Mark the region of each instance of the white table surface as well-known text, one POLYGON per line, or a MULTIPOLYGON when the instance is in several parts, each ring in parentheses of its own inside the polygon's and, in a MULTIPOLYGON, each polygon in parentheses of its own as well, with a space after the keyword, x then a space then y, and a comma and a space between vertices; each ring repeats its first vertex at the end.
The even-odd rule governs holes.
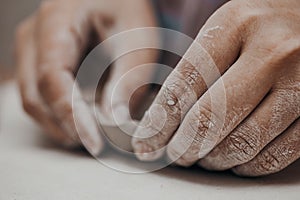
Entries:
MULTIPOLYGON (((229 173, 212 173, 199 169, 182 169, 169 167, 153 173, 139 174, 127 174, 108 168, 86 154, 81 152, 72 152, 58 148, 43 137, 40 129, 23 113, 15 84, 11 83, 0 90, 2 99, 0 145, 0 200, 67 200, 114 199, 139 200, 170 199, 174 200, 181 199, 185 200, 216 199, 229 200, 242 199, 260 199, 269 200, 284 199, 288 200, 295 199, 300 199, 300 162, 296 163, 283 172, 269 177, 253 179, 244 179, 236 177, 229 173)), ((108 161, 116 158, 104 154, 104 160, 108 161)), ((114 159, 113 162, 123 162, 114 159)))

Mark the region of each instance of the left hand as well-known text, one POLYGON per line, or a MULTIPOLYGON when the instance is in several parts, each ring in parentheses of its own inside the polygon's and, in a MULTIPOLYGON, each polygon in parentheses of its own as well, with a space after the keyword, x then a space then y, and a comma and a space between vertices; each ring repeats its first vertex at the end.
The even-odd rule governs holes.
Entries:
POLYGON ((300 157, 300 55, 300 2, 296 0, 257 0, 249 1, 235 0, 228 3, 220 9, 210 18, 197 37, 194 45, 191 46, 182 59, 163 85, 162 89, 141 122, 144 127, 139 127, 132 142, 135 152, 140 160, 150 161, 160 158, 164 153, 164 146, 166 146, 167 155, 179 165, 184 166, 189 166, 197 163, 204 168, 212 170, 224 170, 231 169, 237 174, 245 176, 259 176, 274 173, 282 170, 300 157), (219 70, 221 77, 211 73, 214 66, 219 70), (212 107, 212 100, 216 104, 212 107))
MULTIPOLYGON (((59 144, 70 147, 76 147, 84 144, 93 155, 97 155, 102 152, 104 144, 95 119, 86 101, 86 96, 80 88, 76 76, 85 54, 90 51, 90 47, 95 47, 98 43, 107 39, 111 36, 128 30, 146 27, 152 27, 156 25, 156 20, 150 3, 146 0, 116 0, 112 1, 102 0, 45 0, 35 12, 21 23, 17 29, 15 41, 16 51, 16 64, 18 68, 18 81, 24 110, 44 129, 47 135, 59 144)), ((149 45, 157 42, 156 34, 148 31, 143 37, 136 38, 136 34, 121 40, 111 42, 106 53, 112 58, 116 58, 105 82, 100 82, 103 89, 101 93, 101 106, 107 109, 101 114, 110 119, 113 111, 123 120, 129 119, 129 103, 130 91, 141 85, 146 80, 150 80, 153 72, 151 68, 143 68, 138 75, 126 80, 120 80, 123 75, 140 65, 154 62, 157 57, 157 52, 150 49, 139 49, 135 51, 130 51, 142 45, 149 45), (115 87, 114 95, 111 93, 115 87)), ((139 89, 139 93, 134 100, 130 102, 131 107, 139 106, 139 99, 148 91, 139 89)), ((102 68, 103 62, 96 67, 102 68)))

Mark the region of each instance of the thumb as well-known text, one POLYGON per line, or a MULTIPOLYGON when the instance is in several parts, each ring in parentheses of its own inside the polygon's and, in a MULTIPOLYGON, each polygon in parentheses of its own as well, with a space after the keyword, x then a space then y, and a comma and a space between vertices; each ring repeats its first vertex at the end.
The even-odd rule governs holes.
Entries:
POLYGON ((139 112, 142 106, 147 105, 146 101, 151 99, 150 96, 150 87, 151 79, 155 70, 155 65, 151 64, 156 60, 156 52, 153 50, 139 50, 123 56, 116 61, 114 65, 110 75, 102 93, 101 110, 107 119, 112 123, 119 125, 123 124, 129 121, 133 118, 139 118, 139 112))

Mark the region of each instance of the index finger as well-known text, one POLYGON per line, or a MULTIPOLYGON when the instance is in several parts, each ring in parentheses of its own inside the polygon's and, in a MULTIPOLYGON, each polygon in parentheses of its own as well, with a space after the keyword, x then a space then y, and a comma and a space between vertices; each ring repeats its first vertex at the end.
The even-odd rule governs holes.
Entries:
POLYGON ((83 42, 89 28, 85 26, 82 22, 78 22, 77 27, 73 26, 73 21, 77 20, 67 15, 61 15, 61 13, 57 13, 51 17, 45 17, 41 16, 42 19, 37 34, 37 45, 38 49, 37 62, 37 68, 39 76, 38 81, 39 91, 55 117, 60 121, 67 134, 76 139, 79 140, 78 131, 81 140, 92 154, 99 154, 103 146, 103 143, 99 134, 96 122, 87 105, 82 98, 80 93, 79 88, 74 79, 74 72, 76 68, 84 47, 83 42))
POLYGON ((239 33, 238 26, 234 26, 238 24, 235 15, 235 7, 228 3, 213 15, 202 29, 197 37, 175 69, 169 76, 163 85, 161 90, 141 122, 141 124, 136 131, 133 139, 132 144, 137 156, 140 160, 149 161, 158 159, 164 152, 164 148, 179 126, 185 115, 199 98, 235 61, 239 55, 240 47, 242 42, 239 33))

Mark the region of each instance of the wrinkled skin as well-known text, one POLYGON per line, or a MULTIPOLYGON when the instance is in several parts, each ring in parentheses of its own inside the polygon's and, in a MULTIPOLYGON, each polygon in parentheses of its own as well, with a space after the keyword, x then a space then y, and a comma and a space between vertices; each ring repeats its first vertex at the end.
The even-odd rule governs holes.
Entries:
MULTIPOLYGON (((235 173, 244 176, 262 176, 280 171, 300 157, 300 124, 299 120, 300 110, 300 2, 296 0, 255 0, 251 1, 233 0, 225 5, 212 16, 201 30, 195 41, 166 81, 151 107, 144 117, 132 143, 138 158, 145 161, 157 160, 165 154, 177 164, 183 166, 189 166, 196 163, 207 169, 214 170, 232 169, 235 173)), ((153 12, 146 1, 105 1, 55 0, 45 1, 36 13, 20 25, 16 37, 16 55, 19 72, 18 78, 24 107, 27 112, 47 130, 50 136, 65 145, 80 145, 80 140, 76 135, 71 98, 76 68, 88 45, 93 42, 90 33, 94 30, 100 38, 104 39, 115 33, 138 27, 155 26, 153 12), (139 7, 132 8, 132 3, 139 7)), ((110 101, 110 89, 123 73, 140 64, 156 61, 156 53, 146 51, 132 53, 119 60, 105 85, 103 98, 104 105, 110 101)), ((99 153, 103 147, 102 139, 96 134, 97 129, 90 112, 84 112, 84 119, 77 124, 86 134, 83 142, 95 153, 99 153)), ((127 89, 138 85, 140 80, 135 79, 124 82, 114 105, 121 105, 124 99, 128 99, 127 89)), ((88 109, 79 95, 76 99, 81 108, 88 109)), ((132 38, 119 45, 129 45, 136 40, 132 38)), ((139 77, 144 79, 150 76, 148 71, 139 77)), ((149 36, 147 42, 152 43, 155 36, 149 36)))
MULTIPOLYGON (((30 17, 20 24, 16 32, 16 57, 18 68, 18 78, 24 109, 30 115, 47 131, 48 135, 61 144, 68 146, 77 146, 81 144, 81 139, 93 154, 99 154, 103 147, 103 142, 99 134, 96 123, 80 93, 74 99, 74 106, 72 108, 72 95, 74 82, 74 75, 81 60, 91 45, 96 45, 110 36, 117 33, 135 28, 157 26, 153 13, 147 1, 143 0, 126 1, 120 0, 109 1, 103 0, 90 0, 86 1, 80 0, 50 0, 43 2, 37 11, 30 17), (74 116, 74 107, 78 110, 79 115, 75 127, 74 116), (83 132, 80 139, 77 134, 76 128, 83 132), (130 4, 135 4, 134 9, 130 4), (141 16, 136 19, 136 15, 141 16)), ((103 112, 110 113, 112 108, 118 113, 125 119, 129 118, 127 110, 129 95, 127 91, 133 88, 145 79, 150 78, 152 73, 144 69, 142 76, 120 83, 114 99, 110 102, 112 89, 123 74, 141 64, 155 62, 157 58, 157 53, 150 50, 139 50, 125 55, 116 60, 107 82, 105 84, 101 98, 103 112)), ((156 39, 156 35, 147 35, 138 41, 133 37, 119 43, 117 48, 110 47, 110 56, 118 55, 118 47, 127 47, 136 46, 138 42, 153 43, 156 39)))
POLYGON ((209 19, 198 35, 195 42, 189 49, 167 80, 143 119, 141 125, 136 132, 132 143, 138 158, 145 161, 157 160, 165 154, 177 164, 181 166, 189 166, 196 164, 210 170, 224 170, 231 169, 237 174, 244 176, 259 176, 274 173, 283 169, 300 157, 300 0, 263 0, 248 1, 236 0, 226 4, 209 19), (213 72, 216 67, 220 74, 213 72))

